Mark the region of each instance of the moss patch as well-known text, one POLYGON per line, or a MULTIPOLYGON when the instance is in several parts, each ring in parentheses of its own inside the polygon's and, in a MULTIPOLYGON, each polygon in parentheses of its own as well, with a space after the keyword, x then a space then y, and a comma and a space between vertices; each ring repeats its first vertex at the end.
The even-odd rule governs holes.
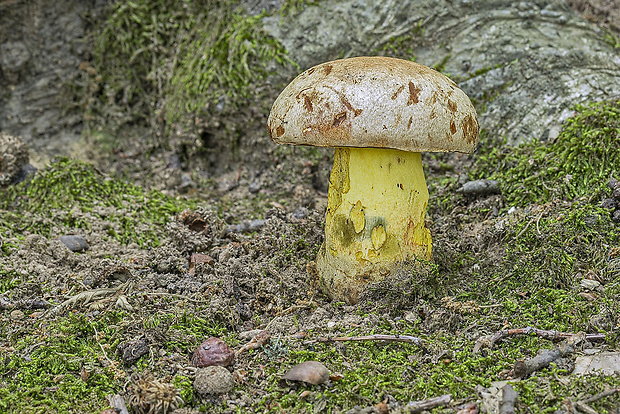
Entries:
POLYGON ((566 121, 562 131, 554 142, 544 143, 533 141, 524 144, 515 149, 496 144, 492 149, 482 147, 482 153, 473 172, 473 178, 489 178, 501 180, 502 193, 509 205, 524 205, 530 203, 545 203, 554 198, 573 200, 578 197, 597 198, 611 177, 618 177, 620 170, 620 157, 618 157, 618 144, 620 140, 620 100, 575 106, 575 116, 566 121))
POLYGON ((7 413, 88 412, 97 412, 105 403, 105 395, 118 391, 125 374, 118 367, 115 362, 107 358, 111 352, 111 345, 119 333, 116 325, 122 316, 118 314, 109 314, 104 317, 96 319, 80 315, 66 317, 53 324, 38 320, 25 329, 23 325, 1 324, 0 335, 13 343, 13 348, 0 350, 0 356, 4 362, 0 366, 0 377, 2 381, 0 388, 0 410, 7 413))
POLYGON ((53 235, 57 236, 61 226, 71 229, 90 229, 89 215, 96 215, 116 225, 108 227, 108 235, 124 244, 134 242, 142 246, 158 244, 162 229, 171 216, 187 208, 194 207, 196 203, 166 196, 158 191, 148 191, 124 181, 107 177, 88 164, 64 158, 58 160, 36 174, 31 180, 9 188, 0 195, 0 208, 7 210, 0 220, 0 227, 7 238, 11 236, 19 236, 27 232, 47 236, 53 235))
POLYGON ((254 87, 271 69, 291 63, 283 46, 261 29, 260 20, 263 16, 247 16, 236 1, 212 0, 190 0, 181 2, 168 0, 137 0, 129 2, 120 1, 112 4, 107 18, 94 37, 94 59, 92 64, 83 64, 83 80, 76 85, 78 98, 93 125, 114 128, 129 122, 140 122, 149 126, 161 125, 178 120, 187 114, 201 111, 223 99, 230 100, 232 104, 254 93, 254 87))

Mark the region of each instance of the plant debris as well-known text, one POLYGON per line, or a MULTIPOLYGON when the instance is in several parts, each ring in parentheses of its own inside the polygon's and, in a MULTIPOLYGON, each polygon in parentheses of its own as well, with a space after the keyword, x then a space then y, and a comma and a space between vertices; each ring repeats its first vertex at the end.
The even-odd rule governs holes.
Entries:
MULTIPOLYGON (((476 341, 473 351, 474 353, 478 353, 484 347, 492 348, 497 341, 507 336, 518 335, 534 335, 551 340, 555 340, 571 338, 580 334, 569 333, 552 330, 544 330, 531 327, 527 327, 525 328, 520 328, 501 330, 492 335, 483 336, 476 341)), ((584 339, 592 341, 593 340, 605 340, 606 336, 605 334, 585 334, 584 339)))
POLYGON ((406 408, 407 412, 416 413, 447 405, 452 401, 452 395, 450 394, 443 395, 424 400, 414 401, 407 403, 406 408))
POLYGON ((536 356, 525 361, 521 360, 516 362, 513 369, 515 377, 522 378, 527 376, 534 372, 547 367, 559 358, 569 355, 575 352, 576 345, 585 340, 585 333, 580 333, 569 337, 556 346, 549 350, 544 350, 536 356))

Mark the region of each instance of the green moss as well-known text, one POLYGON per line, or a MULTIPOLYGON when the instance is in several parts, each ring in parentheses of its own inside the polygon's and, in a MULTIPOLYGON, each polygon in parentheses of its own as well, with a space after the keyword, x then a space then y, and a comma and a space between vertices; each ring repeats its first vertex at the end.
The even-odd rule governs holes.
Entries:
MULTIPOLYGON (((344 412, 356 406, 367 407, 377 404, 389 395, 401 404, 450 393, 454 401, 465 400, 475 400, 478 393, 476 386, 489 387, 492 381, 502 380, 502 373, 511 368, 517 359, 531 356, 537 350, 550 347, 550 342, 534 337, 513 337, 497 345, 493 351, 485 354, 472 354, 471 343, 458 334, 444 333, 422 338, 434 348, 430 355, 412 345, 396 343, 367 342, 363 343, 349 342, 338 344, 319 344, 309 347, 294 346, 282 363, 276 359, 265 360, 267 392, 263 399, 252 407, 253 412, 277 413, 283 410, 294 413, 313 412, 344 412), (333 373, 342 373, 343 379, 332 382, 330 386, 284 386, 278 381, 291 366, 309 360, 320 361, 333 373), (305 389, 311 392, 311 396, 303 398, 299 397, 305 389)), ((554 412, 565 398, 583 396, 584 392, 595 393, 603 390, 604 383, 616 387, 620 382, 618 378, 602 378, 591 380, 569 377, 559 378, 567 373, 560 371, 553 365, 529 378, 513 385, 518 391, 521 407, 536 407, 535 412, 554 412)), ((418 334, 400 326, 398 332, 402 334, 418 334)), ((261 360, 265 355, 260 353, 253 358, 261 360)), ((608 400, 600 406, 611 406, 608 400)), ((215 406, 207 406, 208 410, 220 408, 215 406)))
POLYGON ((283 46, 261 29, 260 21, 263 16, 247 16, 236 0, 186 0, 182 1, 164 0, 136 0, 129 2, 119 1, 112 4, 108 15, 100 29, 96 31, 93 67, 86 67, 84 85, 77 85, 78 98, 93 124, 109 128, 137 122, 152 126, 177 121, 187 114, 202 110, 225 97, 233 104, 254 93, 254 87, 268 73, 267 66, 272 65, 272 69, 291 63, 283 46))
POLYGON ((260 28, 260 21, 265 15, 249 17, 237 12, 225 13, 216 20, 210 12, 196 18, 197 30, 193 41, 184 45, 179 54, 179 62, 171 81, 173 93, 172 100, 168 106, 167 119, 174 120, 179 109, 189 112, 199 111, 209 104, 225 96, 235 99, 249 96, 252 92, 252 85, 261 79, 268 73, 267 64, 274 62, 282 66, 291 63, 283 46, 260 28))
POLYGON ((501 180, 502 194, 510 205, 525 205, 529 203, 544 203, 555 198, 570 200, 580 197, 594 198, 603 191, 608 180, 620 171, 620 159, 617 155, 620 138, 620 100, 586 105, 576 105, 575 116, 567 120, 559 136, 554 142, 544 143, 533 141, 523 144, 516 149, 497 144, 493 149, 483 149, 473 174, 474 178, 491 178, 501 180))
POLYGON ((89 230, 90 224, 88 219, 84 214, 88 213, 97 215, 117 225, 110 228, 109 235, 123 243, 137 243, 141 245, 157 245, 163 228, 171 216, 183 210, 194 206, 195 202, 169 197, 158 191, 147 192, 142 188, 123 181, 104 176, 88 164, 78 161, 62 158, 37 173, 32 180, 10 187, 0 195, 0 208, 8 210, 7 214, 3 215, 0 227, 10 228, 8 235, 20 236, 27 232, 49 236, 54 232, 58 225, 89 230), (99 209, 113 207, 104 211, 99 209))
POLYGON ((11 351, 4 348, 0 352, 3 362, 0 366, 0 377, 3 385, 0 389, 0 411, 8 413, 41 413, 60 412, 64 413, 97 412, 106 405, 105 395, 120 392, 121 383, 116 381, 114 355, 109 345, 118 333, 116 325, 121 315, 112 313, 98 320, 83 316, 70 316, 50 325, 44 321, 37 321, 27 329, 5 326, 0 329, 3 338, 10 338, 15 349, 11 351), (113 364, 107 365, 110 360, 113 364))

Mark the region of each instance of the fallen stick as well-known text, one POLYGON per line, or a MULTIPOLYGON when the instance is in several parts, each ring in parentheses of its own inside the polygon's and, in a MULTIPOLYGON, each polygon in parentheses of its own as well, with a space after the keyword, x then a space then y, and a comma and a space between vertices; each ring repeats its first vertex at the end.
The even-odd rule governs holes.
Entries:
POLYGON ((409 402, 406 406, 406 412, 416 413, 432 409, 437 407, 446 405, 450 403, 452 398, 451 394, 446 394, 440 396, 431 398, 426 400, 414 401, 409 402))
POLYGON ((598 411, 595 410, 589 406, 585 403, 584 403, 580 401, 574 403, 574 407, 575 407, 577 412, 587 414, 598 414, 598 411))
POLYGON ((26 309, 28 310, 33 309, 46 309, 51 306, 48 302, 42 299, 21 299, 14 301, 4 297, 0 295, 0 310, 26 309))
POLYGON ((244 352, 262 347, 270 340, 270 335, 265 329, 255 335, 251 340, 240 348, 235 354, 238 356, 244 352))
POLYGON ((532 358, 526 361, 518 360, 514 366, 514 375, 518 378, 522 378, 534 372, 547 367, 553 362, 559 358, 574 353, 575 351, 575 346, 579 343, 584 340, 586 335, 584 333, 580 333, 567 338, 566 340, 549 350, 546 350, 532 358))
MULTIPOLYGON (((477 340, 473 350, 474 353, 478 353, 482 347, 488 347, 490 350, 498 340, 510 335, 528 335, 533 334, 549 340, 554 340, 565 339, 576 336, 578 334, 562 332, 553 330, 544 330, 531 327, 527 327, 525 328, 521 328, 502 330, 492 335, 483 336, 477 340)), ((605 340, 606 336, 605 334, 586 334, 584 340, 605 340)))
POLYGON ((618 393, 620 393, 620 388, 614 388, 599 393, 582 400, 579 401, 579 403, 589 404, 590 403, 595 402, 601 399, 612 395, 618 393))
POLYGON ((85 306, 91 303, 112 297, 130 289, 132 285, 128 281, 123 284, 114 288, 104 288, 86 291, 80 293, 75 295, 56 306, 47 310, 47 315, 53 316, 65 310, 75 307, 85 306))
POLYGON ((373 335, 350 337, 321 337, 311 340, 303 342, 304 345, 316 343, 342 342, 349 341, 375 341, 398 342, 410 343, 418 346, 424 348, 422 339, 416 337, 405 335, 387 335, 377 334, 373 335))

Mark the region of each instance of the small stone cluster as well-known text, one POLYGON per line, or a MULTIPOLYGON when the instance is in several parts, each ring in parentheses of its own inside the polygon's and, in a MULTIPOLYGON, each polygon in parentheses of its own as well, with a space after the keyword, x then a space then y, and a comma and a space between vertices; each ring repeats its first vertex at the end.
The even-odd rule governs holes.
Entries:
POLYGON ((620 180, 612 179, 608 182, 608 186, 612 192, 610 198, 604 198, 601 202, 601 207, 610 210, 610 214, 612 219, 615 223, 620 223, 620 180))
POLYGON ((192 365, 198 368, 194 383, 194 387, 201 396, 223 394, 231 391, 234 387, 234 380, 233 376, 227 368, 235 363, 235 352, 221 339, 214 337, 210 337, 199 346, 192 356, 192 365))

